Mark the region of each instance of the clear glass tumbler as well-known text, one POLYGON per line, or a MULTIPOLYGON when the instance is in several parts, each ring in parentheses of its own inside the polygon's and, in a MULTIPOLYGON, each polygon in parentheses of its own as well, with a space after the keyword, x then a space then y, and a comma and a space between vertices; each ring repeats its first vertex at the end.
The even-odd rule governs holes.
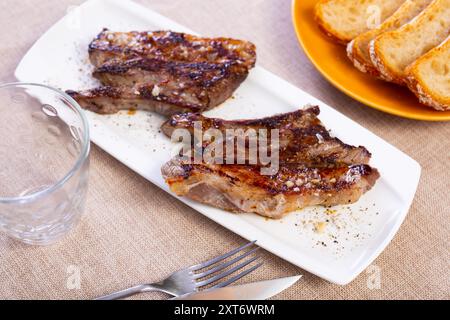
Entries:
POLYGON ((90 140, 88 122, 79 105, 70 97, 61 91, 40 84, 12 83, 0 86, 0 230, 17 239, 29 244, 49 244, 58 240, 77 224, 84 209, 88 183, 90 140))

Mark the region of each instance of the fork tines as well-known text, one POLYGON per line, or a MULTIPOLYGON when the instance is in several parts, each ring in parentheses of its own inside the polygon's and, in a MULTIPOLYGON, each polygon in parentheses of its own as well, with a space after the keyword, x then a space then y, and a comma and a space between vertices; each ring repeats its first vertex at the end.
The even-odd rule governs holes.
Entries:
POLYGON ((213 288, 225 287, 247 275, 260 267, 263 263, 259 261, 260 257, 253 254, 260 248, 255 246, 256 241, 253 241, 231 251, 223 255, 214 258, 208 261, 193 266, 189 268, 194 274, 194 278, 196 281, 196 287, 210 286, 213 288), (217 284, 216 282, 230 276, 231 277, 217 284), (229 267, 230 268, 216 275, 214 274, 229 267), (203 280, 197 281, 202 278, 206 278, 203 280), (238 254, 238 256, 232 257, 238 254))

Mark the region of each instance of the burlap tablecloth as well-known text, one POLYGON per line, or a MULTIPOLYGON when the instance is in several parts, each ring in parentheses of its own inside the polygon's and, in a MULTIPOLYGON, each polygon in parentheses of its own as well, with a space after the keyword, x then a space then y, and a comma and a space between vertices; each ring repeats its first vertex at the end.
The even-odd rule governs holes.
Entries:
MULTIPOLYGON (((395 299, 450 298, 449 238, 450 188, 450 123, 429 123, 403 119, 376 111, 353 100, 331 86, 315 69, 299 47, 291 24, 289 0, 207 0, 140 0, 139 2, 205 35, 223 35, 251 40, 258 46, 259 64, 329 104, 416 159, 423 168, 420 184, 412 207, 404 223, 392 242, 374 263, 381 268, 381 289, 368 289, 368 273, 364 272, 348 286, 333 285, 286 262, 264 251, 265 265, 245 280, 254 281, 304 273, 304 278, 294 286, 277 296, 276 299, 395 299)), ((121 164, 94 145, 91 154, 91 179, 86 212, 80 225, 66 239, 51 247, 35 247, 27 246, 0 235, 0 298, 79 299, 90 298, 138 283, 161 279, 170 272, 221 253, 244 243, 243 239, 206 218, 159 189, 121 164), (81 280, 80 287, 70 278, 79 272, 81 280)), ((66 13, 68 6, 79 4, 81 0, 1 0, 0 5, 0 82, 11 81, 14 70, 23 55, 44 32, 66 13)), ((160 294, 146 294, 136 298, 161 298, 160 294)))

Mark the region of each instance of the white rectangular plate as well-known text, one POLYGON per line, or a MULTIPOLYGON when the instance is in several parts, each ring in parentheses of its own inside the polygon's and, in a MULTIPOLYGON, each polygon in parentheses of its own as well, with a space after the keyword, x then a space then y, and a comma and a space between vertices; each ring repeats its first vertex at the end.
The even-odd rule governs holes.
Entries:
MULTIPOLYGON (((412 202, 418 183, 421 169, 417 162, 359 125, 320 101, 258 66, 235 94, 233 98, 206 115, 229 119, 254 118, 292 111, 307 104, 319 105, 321 110, 320 118, 333 134, 347 143, 366 146, 373 154, 372 165, 380 170, 381 176, 374 188, 353 205, 336 207, 332 212, 320 207, 314 207, 290 214, 282 220, 268 220, 254 214, 233 214, 184 199, 179 199, 216 222, 249 240, 256 240, 261 247, 308 271, 337 284, 347 284, 369 265, 382 251, 392 239, 403 221, 412 202), (326 222, 325 233, 315 232, 315 225, 320 222, 326 222)), ((105 27, 119 31, 168 29, 181 32, 194 33, 184 27, 152 11, 130 1, 108 0, 91 0, 74 9, 39 39, 22 60, 15 73, 18 81, 43 83, 64 89, 82 89, 97 85, 91 78, 87 50, 89 42, 105 27)), ((166 191, 170 192, 161 176, 160 168, 172 156, 174 147, 158 130, 163 118, 155 114, 139 112, 135 115, 128 115, 126 111, 109 117, 87 112, 90 124, 92 141, 133 170, 166 191)))

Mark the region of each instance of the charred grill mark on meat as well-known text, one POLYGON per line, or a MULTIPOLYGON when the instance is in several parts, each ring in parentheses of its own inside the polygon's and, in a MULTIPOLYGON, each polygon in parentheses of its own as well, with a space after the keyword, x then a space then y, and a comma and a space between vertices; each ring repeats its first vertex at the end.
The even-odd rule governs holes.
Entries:
POLYGON ((368 165, 371 154, 363 147, 356 147, 345 144, 337 138, 332 137, 317 117, 320 112, 319 107, 310 107, 306 109, 259 119, 230 121, 214 118, 207 118, 201 115, 192 113, 173 115, 162 127, 162 131, 169 136, 177 129, 188 129, 192 135, 194 122, 201 121, 203 132, 211 128, 217 129, 223 132, 228 129, 279 129, 280 136, 279 171, 272 175, 261 175, 261 165, 249 165, 198 163, 181 158, 175 158, 167 163, 162 169, 162 173, 173 192, 180 196, 184 196, 200 202, 234 212, 251 212, 271 218, 280 218, 289 212, 313 205, 323 205, 327 206, 354 203, 366 192, 372 188, 379 176, 378 171, 368 165))
POLYGON ((218 129, 225 135, 226 129, 241 129, 246 130, 250 128, 255 130, 266 129, 270 139, 270 129, 279 129, 279 135, 280 147, 279 152, 280 158, 279 160, 280 164, 289 163, 300 163, 307 166, 314 167, 320 167, 335 166, 339 164, 347 165, 356 164, 368 164, 371 154, 363 147, 356 147, 348 145, 336 138, 332 137, 317 117, 320 112, 319 107, 311 107, 306 109, 260 119, 246 120, 239 120, 229 121, 221 119, 205 117, 199 114, 191 113, 174 115, 166 122, 162 126, 162 130, 166 135, 170 137, 175 129, 188 129, 193 136, 194 121, 202 123, 202 131, 205 132, 211 128, 218 129))
POLYGON ((182 33, 167 31, 143 32, 114 32, 104 29, 89 46, 89 50, 91 61, 98 68, 108 60, 113 59, 129 60, 131 58, 139 57, 152 58, 167 61, 192 62, 206 62, 217 63, 236 62, 243 69, 249 70, 254 67, 256 60, 256 47, 250 42, 226 38, 204 38, 182 33))
POLYGON ((366 192, 372 188, 379 176, 378 171, 365 164, 348 166, 341 166, 334 168, 310 168, 299 165, 287 165, 280 167, 280 171, 274 176, 261 175, 258 166, 233 165, 193 164, 176 160, 171 160, 162 169, 163 176, 173 192, 180 196, 184 196, 200 202, 234 212, 252 212, 264 216, 277 219, 282 217, 289 212, 313 205, 323 205, 327 206, 354 203, 366 192))
POLYGON ((80 92, 70 91, 71 95, 86 109, 102 113, 113 113, 131 106, 136 109, 151 110, 167 115, 182 112, 199 112, 211 109, 227 100, 247 77, 250 69, 254 67, 256 60, 255 46, 249 42, 224 38, 209 39, 168 31, 144 32, 112 32, 104 29, 89 46, 90 61, 97 67, 93 74, 105 87, 80 92), (142 94, 148 91, 152 94, 142 94))

